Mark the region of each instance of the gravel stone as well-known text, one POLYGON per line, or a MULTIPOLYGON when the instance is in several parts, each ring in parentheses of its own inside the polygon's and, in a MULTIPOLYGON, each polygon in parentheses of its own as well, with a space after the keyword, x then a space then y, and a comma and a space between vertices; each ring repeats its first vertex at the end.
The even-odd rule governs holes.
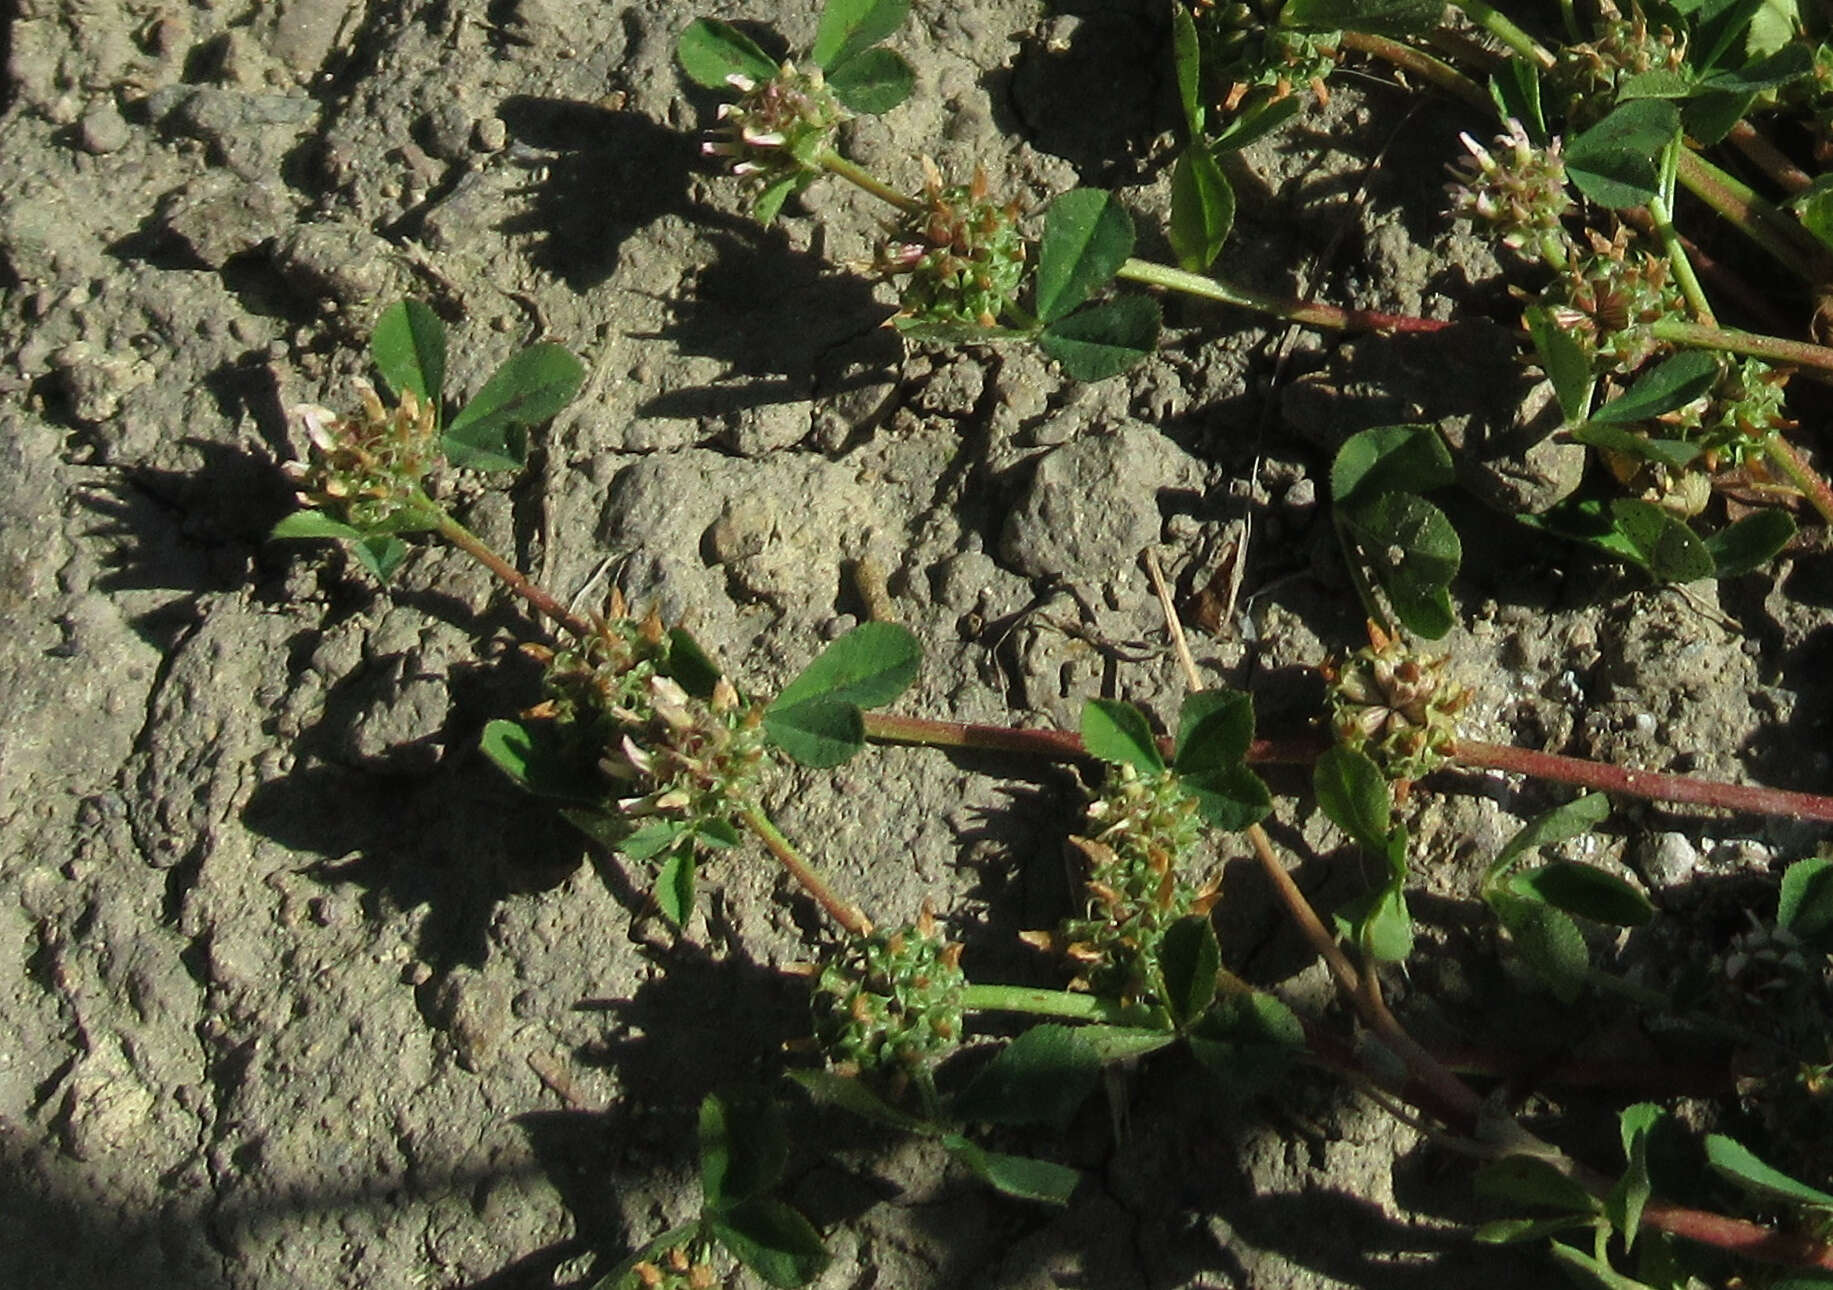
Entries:
POLYGON ((1033 578, 1067 577, 1073 580, 1105 580, 1131 567, 1142 551, 1158 541, 1161 522, 1157 501, 1159 490, 1187 482, 1188 459, 1164 437, 1143 424, 1127 423, 1108 433, 1086 435, 1040 456, 1026 488, 1004 523, 1000 540, 1000 557, 1010 568, 1033 578))
POLYGON ((78 141, 83 150, 94 155, 104 155, 118 151, 129 143, 132 137, 131 129, 112 101, 103 101, 90 108, 80 120, 78 141))

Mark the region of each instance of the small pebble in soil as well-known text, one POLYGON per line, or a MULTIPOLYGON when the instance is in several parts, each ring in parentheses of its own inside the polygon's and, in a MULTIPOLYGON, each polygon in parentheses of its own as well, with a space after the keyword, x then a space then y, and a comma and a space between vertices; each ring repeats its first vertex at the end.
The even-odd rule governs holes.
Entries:
POLYGON ((105 155, 119 150, 127 145, 131 138, 130 128, 112 101, 102 101, 91 107, 81 118, 78 128, 78 141, 83 150, 94 155, 105 155))
POLYGON ((1638 840, 1634 852, 1634 866, 1657 894, 1670 894, 1669 889, 1684 885, 1699 871, 1701 856, 1696 846, 1684 833, 1668 831, 1646 836, 1638 840))

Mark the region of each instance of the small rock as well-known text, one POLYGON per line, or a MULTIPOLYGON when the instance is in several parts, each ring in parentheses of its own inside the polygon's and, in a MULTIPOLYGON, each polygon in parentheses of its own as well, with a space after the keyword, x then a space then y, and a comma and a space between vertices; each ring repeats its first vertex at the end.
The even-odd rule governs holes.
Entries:
POLYGON ((364 228, 335 221, 300 225, 280 240, 274 251, 275 267, 293 290, 309 300, 330 302, 349 312, 369 303, 391 300, 406 290, 406 274, 387 243, 364 228))
POLYGON ((765 550, 776 527, 775 517, 769 505, 761 498, 729 499, 721 513, 707 532, 705 544, 709 559, 716 564, 726 564, 758 555, 765 550))
POLYGON ((468 152, 473 123, 470 114, 457 99, 445 99, 420 119, 416 133, 422 138, 426 152, 444 161, 454 162, 463 160, 468 152))
POLYGON ((915 404, 922 410, 941 415, 958 418, 970 416, 978 404, 985 386, 985 372, 981 365, 970 358, 958 356, 942 366, 923 387, 916 397, 915 404))
POLYGON ((273 29, 265 40, 272 54, 301 82, 319 71, 334 48, 347 43, 361 15, 362 6, 355 0, 295 0, 281 5, 272 17, 273 29))
POLYGON ((503 194, 497 180, 485 171, 471 170, 461 176, 448 192, 427 210, 420 239, 431 249, 437 251, 449 250, 476 240, 477 236, 500 217, 503 194))
POLYGON ((1049 406, 1049 393, 1055 383, 1044 362, 1028 350, 1017 350, 1005 356, 994 379, 994 387, 1004 419, 1016 427, 1043 415, 1049 406))
POLYGON ((957 613, 964 613, 976 608, 982 597, 988 593, 996 580, 1006 577, 991 558, 979 549, 959 553, 939 563, 934 574, 934 589, 937 603, 957 613))
POLYGON ((517 40, 529 44, 537 44, 556 33, 557 24, 545 0, 512 0, 501 20, 501 28, 517 40))
POLYGON ((1006 520, 1000 539, 1000 554, 1009 566, 1030 577, 1064 576, 1075 579, 1103 579, 1131 566, 1144 548, 1158 541, 1161 521, 1156 497, 1160 489, 1185 482, 1189 460, 1166 438, 1142 424, 1127 422, 1110 434, 1087 434, 1039 457, 1028 489, 1006 520))
POLYGON ((1549 381, 1541 380, 1522 391, 1511 425, 1483 425, 1482 414, 1446 416, 1440 423, 1458 461, 1460 481, 1480 498, 1506 513, 1541 514, 1575 491, 1582 479, 1588 454, 1584 444, 1551 438, 1564 417, 1549 381))
POLYGON ((458 968, 442 979, 434 988, 430 1011, 436 1022, 450 1037, 459 1066, 468 1071, 477 1072, 492 1062, 511 1017, 511 1000, 509 991, 502 983, 472 969, 458 968))
POLYGON ((50 356, 50 364, 57 373, 70 403, 70 413, 75 420, 91 426, 106 421, 118 412, 123 398, 128 392, 151 381, 155 374, 151 364, 135 355, 97 354, 88 343, 79 341, 63 347, 50 356))
POLYGON ((472 134, 472 146, 480 152, 491 153, 500 151, 507 145, 508 137, 507 124, 499 117, 493 115, 482 118, 475 123, 472 134))
POLYGON ((90 108, 82 117, 78 125, 78 141, 83 150, 95 155, 105 155, 119 150, 131 140, 131 133, 128 125, 112 101, 103 101, 90 108))
POLYGON ((1282 499, 1285 509, 1296 519, 1306 519, 1316 507, 1316 482, 1306 475, 1297 479, 1288 487, 1282 499))
POLYGON ((783 403, 769 403, 740 409, 728 415, 723 427, 715 437, 715 442, 741 456, 754 457, 792 446, 808 436, 811 428, 812 405, 807 400, 783 403))
POLYGON ((1693 842, 1684 833, 1669 831, 1646 836, 1638 840, 1634 853, 1634 866, 1651 888, 1658 892, 1684 885, 1700 870, 1701 856, 1693 842))
POLYGON ((207 268, 220 269, 228 259, 257 247, 293 224, 285 201, 270 186, 236 183, 214 171, 168 195, 162 202, 159 219, 164 230, 183 245, 207 268))
POLYGON ((155 1108, 155 1096, 136 1075, 117 1041, 104 1041, 76 1063, 66 1080, 59 1125, 65 1149, 78 1160, 90 1160, 137 1139, 147 1128, 147 1122, 155 1108))
POLYGON ((294 141, 318 116, 320 106, 308 96, 250 93, 213 86, 172 86, 147 96, 148 113, 168 132, 202 140, 209 146, 212 156, 241 175, 267 182, 294 141))

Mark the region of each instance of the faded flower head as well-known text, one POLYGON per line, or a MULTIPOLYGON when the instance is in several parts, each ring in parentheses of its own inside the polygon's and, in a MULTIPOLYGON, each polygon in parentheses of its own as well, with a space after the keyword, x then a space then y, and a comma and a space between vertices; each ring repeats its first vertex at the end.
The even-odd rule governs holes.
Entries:
POLYGON ((1554 322, 1577 338, 1587 353, 1605 361, 1605 370, 1626 373, 1634 371, 1666 346, 1653 333, 1653 323, 1670 316, 1685 316, 1685 302, 1678 284, 1672 280, 1667 259, 1631 243, 1629 230, 1621 226, 1611 239, 1590 231, 1592 254, 1579 262, 1550 289, 1549 311, 1554 322))
POLYGON ((1380 763, 1391 777, 1409 782, 1442 765, 1456 738, 1455 719, 1470 700, 1470 691, 1447 676, 1445 658, 1416 656, 1400 637, 1391 637, 1371 622, 1368 627, 1371 644, 1335 668, 1326 669, 1334 733, 1343 745, 1366 753, 1380 763))
POLYGON ((732 172, 765 186, 800 173, 812 174, 819 169, 817 160, 837 127, 851 116, 828 87, 819 68, 804 73, 785 60, 770 79, 760 82, 735 72, 726 81, 741 97, 721 105, 718 111, 722 124, 702 146, 703 154, 730 158, 732 172))
POLYGON ((701 1255, 677 1245, 655 1258, 636 1262, 619 1286, 619 1290, 715 1290, 724 1282, 701 1255))
POLYGON ((1681 71, 1686 62, 1686 35, 1665 26, 1653 27, 1635 4, 1627 18, 1606 0, 1593 40, 1559 47, 1554 65, 1546 74, 1545 83, 1555 102, 1562 102, 1568 127, 1575 133, 1599 121, 1616 105, 1618 88, 1625 79, 1654 70, 1681 71))
POLYGON ((1087 916, 1066 921, 1058 932, 1024 933, 1026 942, 1063 953, 1076 968, 1071 986, 1129 1003, 1162 1004, 1158 960, 1165 932, 1183 917, 1208 914, 1220 892, 1215 883, 1193 884, 1180 865, 1203 835, 1196 800, 1171 771, 1146 772, 1124 765, 1110 768, 1101 791, 1088 808, 1091 836, 1070 839, 1086 863, 1087 916))
POLYGON ((1496 138, 1493 153, 1467 133, 1459 135, 1469 155, 1461 165, 1449 168, 1455 182, 1447 187, 1457 213, 1491 229, 1500 242, 1514 250, 1539 256, 1554 238, 1558 248, 1554 258, 1563 260, 1569 240, 1561 222, 1573 205, 1564 183, 1566 178, 1560 139, 1555 138, 1544 148, 1535 148, 1520 121, 1509 117, 1506 132, 1496 138))
POLYGON ((761 703, 744 700, 724 676, 692 694, 675 673, 681 636, 667 632, 654 610, 640 620, 626 617, 621 597, 615 597, 611 614, 588 641, 557 651, 534 645, 524 649, 545 665, 549 698, 526 715, 559 721, 593 749, 610 788, 615 809, 633 822, 657 815, 690 822, 732 819, 751 803, 765 758, 761 703))
POLYGON ((964 324, 992 328, 1024 277, 1026 242, 1017 227, 1019 203, 990 200, 986 172, 977 167, 969 185, 945 185, 932 159, 923 158, 926 181, 919 207, 897 217, 878 246, 870 269, 883 277, 903 276, 900 320, 916 323, 964 324))
POLYGON ((320 509, 362 531, 388 531, 422 495, 422 479, 442 459, 435 406, 405 389, 396 408, 386 407, 372 386, 358 383, 362 409, 347 418, 319 405, 298 405, 292 410, 304 426, 310 445, 310 462, 286 464, 282 469, 298 487, 302 504, 320 509))

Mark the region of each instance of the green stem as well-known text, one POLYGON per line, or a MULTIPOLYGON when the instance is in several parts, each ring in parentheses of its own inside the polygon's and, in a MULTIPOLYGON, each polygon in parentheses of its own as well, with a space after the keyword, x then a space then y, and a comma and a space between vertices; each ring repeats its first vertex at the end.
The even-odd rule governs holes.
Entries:
POLYGON ((1134 258, 1127 260, 1116 274, 1118 278, 1273 315, 1294 323, 1335 330, 1366 330, 1421 333, 1441 331, 1453 325, 1448 321, 1362 310, 1354 310, 1253 291, 1213 277, 1134 258))
POLYGON ((1670 318, 1657 320, 1650 325, 1650 332, 1655 338, 1690 347, 1747 355, 1806 369, 1808 374, 1822 381, 1833 381, 1833 349, 1809 343, 1670 318))
POLYGON ((1676 281, 1694 314, 1697 321, 1707 326, 1715 326, 1715 318, 1688 256, 1673 225, 1668 203, 1658 195, 1647 204, 1656 233, 1664 248, 1668 261, 1674 272, 1676 281))
POLYGON ((1342 47, 1381 60, 1438 87, 1481 112, 1494 111, 1494 105, 1484 87, 1446 62, 1418 48, 1390 38, 1366 33, 1345 31, 1342 36, 1342 47))
POLYGON ((1682 149, 1678 160, 1677 175, 1678 181, 1802 281, 1812 283, 1825 277, 1827 255, 1818 242, 1795 220, 1736 179, 1690 149, 1682 149))
POLYGON ((754 805, 745 808, 742 818, 784 868, 828 915, 854 936, 863 937, 871 934, 874 925, 862 911, 840 899, 826 881, 777 828, 761 808, 754 805))
POLYGON ((557 625, 582 642, 594 637, 598 630, 594 624, 574 614, 545 590, 524 575, 442 507, 430 499, 422 497, 418 505, 435 530, 444 538, 486 567, 507 588, 557 625))
POLYGON ((1525 32, 1484 0, 1454 0, 1454 6, 1460 10, 1475 24, 1487 31, 1519 56, 1530 61, 1543 70, 1551 67, 1555 61, 1553 55, 1525 32))
POLYGON ((1127 1005, 1089 994, 1005 985, 970 984, 963 989, 962 1003, 966 1010, 978 1012, 1014 1012, 1072 1020, 1131 1026, 1151 1025, 1151 1012, 1136 1005, 1127 1005))
POLYGON ((924 209, 923 201, 892 188, 852 161, 831 150, 825 150, 815 160, 823 168, 907 213, 913 213, 924 209))
POLYGON ((1390 637, 1397 634, 1391 621, 1381 608, 1368 575, 1346 526, 1338 515, 1334 525, 1352 585, 1363 608, 1365 617, 1372 623, 1378 624, 1390 637))
POLYGON ((1778 431, 1772 431, 1764 441, 1764 454, 1799 488, 1828 525, 1833 525, 1833 491, 1828 484, 1799 454, 1778 431))

